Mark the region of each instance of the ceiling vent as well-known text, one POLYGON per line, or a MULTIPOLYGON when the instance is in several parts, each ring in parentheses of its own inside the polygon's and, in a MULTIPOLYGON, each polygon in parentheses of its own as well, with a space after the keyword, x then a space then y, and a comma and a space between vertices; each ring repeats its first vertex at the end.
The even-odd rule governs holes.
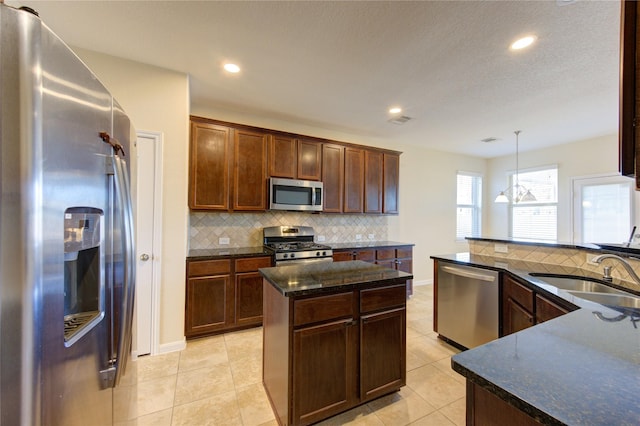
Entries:
POLYGON ((487 143, 491 143, 497 141, 498 139, 494 137, 486 137, 488 138, 481 139, 481 142, 487 143))
POLYGON ((393 119, 388 120, 389 122, 397 125, 401 125, 407 122, 413 118, 406 116, 402 115, 402 116, 391 118, 393 119))

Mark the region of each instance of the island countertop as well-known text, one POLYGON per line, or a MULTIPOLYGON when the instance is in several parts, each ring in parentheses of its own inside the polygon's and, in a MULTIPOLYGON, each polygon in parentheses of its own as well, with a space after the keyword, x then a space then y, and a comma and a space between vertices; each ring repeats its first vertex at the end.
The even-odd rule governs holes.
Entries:
MULTIPOLYGON (((640 406, 636 397, 640 394, 640 331, 637 327, 638 317, 623 315, 617 311, 595 303, 564 297, 581 309, 459 354, 452 357, 452 368, 470 381, 480 386, 544 424, 557 424, 561 425, 582 424, 606 425, 613 424, 640 424, 640 406)), ((583 270, 464 254, 432 256, 434 259, 501 271, 530 282, 548 293, 563 297, 562 291, 541 283, 526 272, 544 272, 561 275, 586 275, 583 270)))
POLYGON ((317 294, 342 290, 348 290, 366 284, 376 283, 382 286, 386 285, 401 284, 414 277, 411 274, 362 261, 347 261, 343 262, 323 262, 304 264, 299 264, 265 268, 259 270, 265 279, 284 296, 289 297, 317 294))

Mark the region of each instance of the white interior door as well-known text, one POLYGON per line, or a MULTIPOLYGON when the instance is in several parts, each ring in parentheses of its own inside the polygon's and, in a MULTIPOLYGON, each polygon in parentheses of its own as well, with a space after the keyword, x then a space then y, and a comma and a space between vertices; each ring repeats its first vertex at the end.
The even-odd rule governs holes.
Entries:
POLYGON ((161 196, 162 138, 160 133, 138 132, 137 137, 137 201, 136 224, 136 248, 137 258, 135 307, 136 321, 134 331, 135 352, 137 356, 156 353, 158 344, 158 326, 160 269, 161 237, 161 196))

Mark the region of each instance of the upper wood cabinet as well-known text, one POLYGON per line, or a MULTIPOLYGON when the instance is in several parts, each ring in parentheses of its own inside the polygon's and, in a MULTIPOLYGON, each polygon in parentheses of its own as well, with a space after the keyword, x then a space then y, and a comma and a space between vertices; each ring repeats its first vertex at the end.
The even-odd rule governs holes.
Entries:
POLYGON ((268 204, 268 191, 267 178, 272 177, 319 181, 324 182, 323 213, 338 213, 398 214, 399 152, 342 143, 332 143, 331 141, 192 116, 191 121, 189 181, 189 207, 194 210, 248 211, 266 211, 268 204))
POLYGON ((297 142, 297 179, 320 181, 321 179, 322 143, 317 141, 299 139, 297 142))
POLYGON ((365 174, 364 197, 364 213, 381 213, 382 211, 383 174, 383 153, 378 151, 365 150, 365 174))
POLYGON ((231 128, 202 122, 192 121, 191 126, 190 162, 189 177, 189 208, 194 209, 229 210, 229 171, 231 155, 231 128))
POLYGON ((234 156, 233 179, 233 210, 266 210, 267 196, 266 174, 267 160, 267 134, 244 130, 234 130, 234 156))
POLYGON ((339 145, 323 143, 322 148, 322 178, 324 193, 324 203, 323 212, 340 213, 343 211, 344 175, 344 147, 339 145))
POLYGON ((289 178, 292 179, 296 178, 297 168, 297 164, 296 160, 297 156, 297 152, 296 139, 291 137, 273 135, 269 141, 269 177, 289 178))
POLYGON ((390 214, 398 214, 399 210, 398 206, 399 198, 398 192, 399 188, 399 155, 384 153, 383 162, 383 169, 384 173, 383 182, 383 213, 390 214))
POLYGON ((640 42, 638 3, 635 1, 623 0, 621 10, 620 73, 619 136, 619 166, 621 174, 636 177, 636 189, 640 189, 640 134, 636 127, 639 119, 640 105, 640 73, 638 69, 640 50, 638 46, 640 42))
POLYGON ((322 143, 318 141, 301 139, 297 139, 293 137, 278 135, 272 135, 269 140, 269 177, 274 177, 320 181, 321 177, 322 143))
POLYGON ((344 213, 363 213, 364 172, 364 151, 361 149, 346 147, 344 152, 345 164, 344 181, 345 179, 344 190, 344 213))

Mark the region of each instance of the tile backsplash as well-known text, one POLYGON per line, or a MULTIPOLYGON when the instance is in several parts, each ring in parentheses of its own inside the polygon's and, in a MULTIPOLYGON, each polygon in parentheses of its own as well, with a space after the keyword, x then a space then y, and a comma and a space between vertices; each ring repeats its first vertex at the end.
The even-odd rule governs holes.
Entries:
POLYGON ((268 211, 263 213, 234 213, 190 212, 189 241, 189 249, 212 249, 226 247, 250 247, 262 245, 262 231, 263 227, 288 225, 301 226, 313 226, 317 241, 319 236, 325 236, 324 243, 358 242, 357 235, 363 240, 387 241, 387 217, 380 215, 339 215, 268 211), (229 245, 223 245, 219 244, 219 238, 229 238, 229 245))

